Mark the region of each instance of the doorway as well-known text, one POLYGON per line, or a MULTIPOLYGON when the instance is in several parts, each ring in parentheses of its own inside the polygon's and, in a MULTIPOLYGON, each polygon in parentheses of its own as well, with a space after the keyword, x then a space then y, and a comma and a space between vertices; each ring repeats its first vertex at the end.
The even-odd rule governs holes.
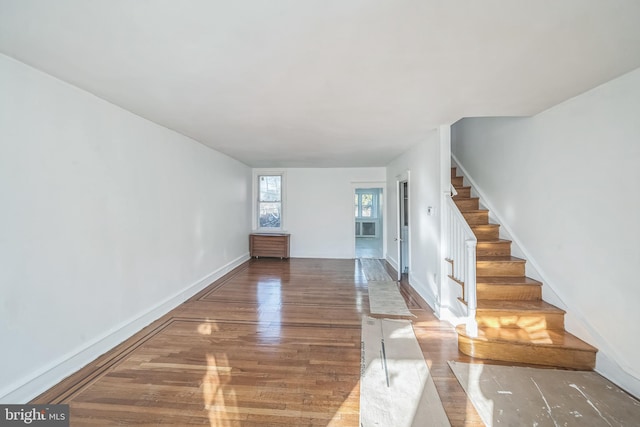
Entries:
POLYGON ((402 275, 404 274, 408 275, 409 271, 410 258, 409 249, 409 240, 410 236, 409 229, 409 182, 407 178, 406 180, 398 181, 397 195, 398 194, 397 210, 398 218, 396 239, 397 243, 398 263, 398 281, 402 280, 402 275))
POLYGON ((384 255, 383 248, 383 229, 382 188, 356 188, 354 201, 355 213, 355 254, 356 258, 369 258, 382 259, 384 255))

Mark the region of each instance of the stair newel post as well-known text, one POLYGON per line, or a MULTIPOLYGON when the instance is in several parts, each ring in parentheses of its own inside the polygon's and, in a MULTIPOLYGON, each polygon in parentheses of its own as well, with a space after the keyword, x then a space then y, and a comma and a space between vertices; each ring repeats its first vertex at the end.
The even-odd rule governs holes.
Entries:
POLYGON ((465 241, 466 245, 466 263, 465 294, 467 301, 467 314, 466 333, 471 337, 477 337, 478 331, 478 327, 476 317, 477 300, 476 295, 476 249, 477 241, 469 239, 465 241))

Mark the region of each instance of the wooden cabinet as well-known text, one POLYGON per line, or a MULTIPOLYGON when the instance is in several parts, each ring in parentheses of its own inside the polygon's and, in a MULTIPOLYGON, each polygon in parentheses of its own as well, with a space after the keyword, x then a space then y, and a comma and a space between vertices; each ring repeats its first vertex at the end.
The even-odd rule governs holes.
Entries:
POLYGON ((289 258, 289 249, 290 235, 287 233, 252 233, 250 236, 250 257, 270 257, 289 258))

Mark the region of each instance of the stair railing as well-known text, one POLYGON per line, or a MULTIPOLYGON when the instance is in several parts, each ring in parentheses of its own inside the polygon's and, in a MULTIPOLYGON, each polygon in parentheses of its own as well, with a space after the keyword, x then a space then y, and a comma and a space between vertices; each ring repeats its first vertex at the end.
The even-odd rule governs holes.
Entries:
POLYGON ((463 285, 463 298, 467 307, 466 332, 470 337, 477 337, 477 330, 476 311, 477 307, 476 288, 476 253, 477 239, 449 193, 445 197, 445 243, 445 256, 451 264, 451 277, 463 285))

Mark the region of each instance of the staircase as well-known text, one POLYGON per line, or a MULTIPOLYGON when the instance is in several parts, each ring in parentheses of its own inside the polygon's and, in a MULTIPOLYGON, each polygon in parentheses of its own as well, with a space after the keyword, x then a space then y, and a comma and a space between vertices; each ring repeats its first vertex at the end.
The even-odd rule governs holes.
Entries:
POLYGON ((597 349, 593 347, 564 330, 564 311, 542 300, 541 283, 525 276, 525 260, 511 256, 511 241, 499 238, 499 224, 489 224, 489 210, 480 209, 478 197, 471 197, 471 187, 464 186, 463 177, 457 175, 456 168, 451 168, 451 182, 457 192, 453 199, 477 238, 476 261, 477 310, 478 336, 473 338, 466 333, 464 324, 457 327, 459 349, 462 353, 477 358, 587 370, 594 369, 597 349))

